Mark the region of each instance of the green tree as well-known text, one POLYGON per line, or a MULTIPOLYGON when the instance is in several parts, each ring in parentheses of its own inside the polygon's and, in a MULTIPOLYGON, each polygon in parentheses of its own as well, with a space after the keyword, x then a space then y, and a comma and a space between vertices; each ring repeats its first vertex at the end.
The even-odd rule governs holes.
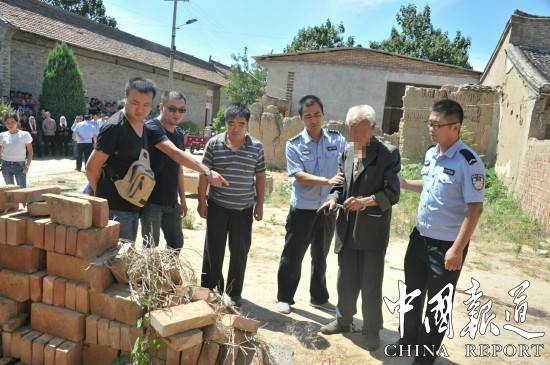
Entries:
POLYGON ((345 42, 344 39, 345 28, 342 22, 336 27, 328 18, 325 23, 319 26, 308 27, 300 29, 290 45, 287 45, 283 51, 285 53, 309 50, 316 50, 326 48, 354 47, 355 41, 354 36, 349 36, 345 42))
POLYGON ((117 26, 117 21, 112 17, 107 16, 105 7, 102 0, 41 0, 41 1, 53 6, 55 6, 74 13, 85 17, 93 21, 116 28, 117 26))
POLYGON ((443 32, 440 28, 435 29, 431 22, 431 13, 430 8, 427 4, 422 12, 417 12, 416 5, 410 4, 406 6, 401 6, 400 10, 396 17, 397 22, 401 29, 400 31, 393 26, 389 38, 380 42, 374 41, 370 42, 370 48, 383 50, 400 54, 463 67, 471 69, 472 67, 468 61, 469 56, 468 52, 471 42, 470 37, 464 37, 460 31, 457 31, 453 40, 449 39, 448 32, 443 32))
POLYGON ((213 129, 215 129, 216 133, 220 133, 226 131, 225 118, 224 114, 225 112, 225 108, 221 107, 216 114, 216 115, 213 119, 211 125, 213 129))
POLYGON ((66 116, 68 122, 74 120, 75 116, 86 113, 84 85, 82 73, 79 69, 74 55, 72 51, 66 43, 60 43, 55 46, 53 50, 49 53, 43 79, 42 92, 40 99, 40 107, 51 112, 52 116, 57 119, 62 115, 66 116))
POLYGON ((235 63, 231 66, 230 71, 226 76, 228 82, 224 89, 232 102, 239 102, 248 105, 256 101, 257 98, 263 95, 267 80, 267 70, 263 67, 255 63, 250 64, 247 55, 247 46, 244 49, 243 55, 237 54, 238 55, 233 54, 232 57, 235 63))

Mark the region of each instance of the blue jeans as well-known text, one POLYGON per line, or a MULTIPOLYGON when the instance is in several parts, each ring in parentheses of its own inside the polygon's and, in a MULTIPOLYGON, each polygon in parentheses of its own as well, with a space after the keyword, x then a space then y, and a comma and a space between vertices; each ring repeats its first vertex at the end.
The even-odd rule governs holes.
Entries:
POLYGON ((111 210, 108 217, 112 220, 118 221, 120 224, 120 238, 128 240, 134 242, 136 241, 139 219, 139 213, 137 212, 120 211, 116 210, 111 210))
POLYGON ((23 171, 25 165, 25 161, 17 162, 11 162, 2 160, 2 174, 6 184, 8 185, 15 184, 15 180, 21 188, 26 188, 26 175, 23 171))
POLYGON ((141 233, 145 242, 150 242, 149 246, 159 246, 160 234, 161 228, 168 247, 176 249, 182 249, 183 243, 182 220, 180 206, 177 202, 173 206, 160 205, 151 203, 147 203, 142 210, 140 219, 141 223, 141 233))

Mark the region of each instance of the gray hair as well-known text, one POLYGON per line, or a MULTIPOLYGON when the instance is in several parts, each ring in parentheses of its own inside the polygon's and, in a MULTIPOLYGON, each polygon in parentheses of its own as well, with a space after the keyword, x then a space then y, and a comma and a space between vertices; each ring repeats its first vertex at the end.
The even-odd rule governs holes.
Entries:
POLYGON ((182 92, 178 91, 166 91, 162 93, 161 98, 161 103, 166 104, 168 101, 173 100, 183 100, 186 104, 187 102, 186 96, 182 92))
POLYGON ((374 126, 376 123, 376 114, 374 109, 369 105, 359 105, 351 107, 348 111, 346 118, 346 125, 349 126, 354 123, 364 121, 366 120, 370 122, 371 126, 374 126))

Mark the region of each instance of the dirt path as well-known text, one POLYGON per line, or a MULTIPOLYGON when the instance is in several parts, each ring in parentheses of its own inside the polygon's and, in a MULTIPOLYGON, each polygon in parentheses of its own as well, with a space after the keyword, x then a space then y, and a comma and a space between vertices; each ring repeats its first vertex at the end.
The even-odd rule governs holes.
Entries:
MULTIPOLYGON (((523 254, 517 257, 511 249, 511 245, 489 246, 474 240, 459 281, 453 312, 454 338, 443 341, 450 357, 438 360, 436 364, 550 364, 550 284, 548 275, 550 260, 523 254), (482 336, 478 334, 475 340, 458 336, 461 330, 468 322, 466 306, 462 303, 469 297, 463 292, 471 286, 470 277, 479 281, 484 295, 480 302, 493 301, 492 310, 497 317, 492 321, 500 328, 500 336, 496 337, 489 332, 482 336), (530 280, 530 288, 526 291, 529 308, 526 322, 517 326, 527 331, 540 331, 548 333, 545 337, 529 341, 504 329, 506 308, 513 313, 513 298, 507 294, 510 289, 520 284, 524 280, 530 280), (475 344, 479 354, 479 344, 519 345, 544 344, 545 348, 540 358, 515 356, 507 357, 501 353, 498 358, 465 358, 466 344, 475 344)), ((382 348, 371 354, 362 348, 362 337, 360 333, 344 335, 324 336, 317 334, 320 326, 330 321, 333 316, 309 307, 309 289, 310 261, 308 252, 302 266, 302 278, 295 299, 296 303, 290 316, 282 315, 274 311, 277 286, 276 276, 280 254, 284 243, 284 225, 287 209, 267 205, 263 221, 254 223, 253 242, 249 257, 243 294, 245 301, 241 311, 263 321, 263 328, 260 332, 270 343, 277 344, 289 364, 409 364, 411 359, 395 359, 384 357, 383 346, 394 342, 398 337, 398 314, 392 315, 384 306, 384 329, 382 333, 382 348)), ((63 160, 55 162, 35 161, 29 180, 33 184, 59 183, 80 188, 85 182, 84 174, 73 171, 74 161, 63 160)), ((393 301, 398 297, 397 282, 404 279, 403 260, 407 243, 405 239, 392 237, 387 251, 383 294, 393 301)), ((195 230, 185 230, 185 248, 183 254, 200 273, 204 240, 204 221, 195 213, 195 230)), ((337 256, 331 252, 328 259, 327 282, 333 304, 337 299, 336 290, 337 256)), ((195 212, 196 199, 188 199, 189 208, 195 212)), ((361 314, 357 313, 356 320, 360 329, 361 314)), ((227 254, 224 269, 226 274, 229 255, 227 254)), ((529 354, 533 356, 534 352, 529 347, 529 354)), ((513 348, 508 346, 509 354, 513 348)))

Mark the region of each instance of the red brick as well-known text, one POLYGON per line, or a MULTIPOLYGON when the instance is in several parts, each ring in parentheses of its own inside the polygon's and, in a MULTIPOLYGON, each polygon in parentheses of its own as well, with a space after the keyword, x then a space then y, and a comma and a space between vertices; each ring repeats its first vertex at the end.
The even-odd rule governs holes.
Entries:
POLYGON ((86 272, 87 276, 87 281, 90 285, 90 290, 98 292, 102 292, 110 286, 114 282, 114 278, 109 268, 105 265, 100 265, 90 264, 88 267, 86 272))
POLYGON ((184 351, 203 343, 203 332, 199 329, 194 329, 192 330, 180 333, 167 337, 162 339, 167 343, 168 347, 176 351, 184 351))
POLYGON ((180 365, 181 352, 175 351, 170 348, 167 349, 167 354, 166 365, 180 365))
POLYGON ((56 348, 55 361, 55 365, 81 365, 82 361, 82 343, 76 343, 69 341, 67 341, 62 344, 56 348))
POLYGON ((81 230, 78 231, 77 242, 77 249, 76 256, 81 258, 88 259, 100 255, 113 246, 117 245, 120 229, 120 223, 115 221, 109 221, 108 225, 104 228, 93 228, 81 230))
POLYGON ((14 217, 18 218, 27 216, 25 211, 17 211, 11 213, 5 214, 0 216, 0 243, 3 244, 7 244, 7 220, 10 218, 14 217))
POLYGON ((54 247, 54 251, 57 253, 62 254, 64 255, 66 250, 65 249, 67 230, 66 226, 62 225, 57 225, 55 230, 54 247))
POLYGON ((76 309, 77 311, 85 314, 89 313, 90 309, 89 292, 89 288, 88 284, 77 284, 76 289, 76 296, 75 303, 76 309))
POLYGON ((203 344, 199 358, 198 365, 215 365, 220 349, 220 345, 214 342, 211 342, 203 344))
POLYGON ((42 272, 37 272, 30 275, 30 292, 31 300, 34 302, 41 302, 43 297, 43 280, 46 275, 46 273, 41 271, 42 272))
POLYGON ((48 334, 44 334, 33 341, 32 348, 32 360, 31 365, 44 365, 44 348, 54 337, 48 334))
MULTIPOLYGON (((91 344, 97 344, 98 342, 98 321, 99 321, 101 317, 97 315, 90 315, 86 317, 86 331, 85 342, 91 344)), ((121 335, 122 337, 122 332, 121 335)))
POLYGON ((19 311, 17 303, 13 300, 8 298, 0 297, 0 326, 4 325, 5 323, 13 317, 17 315, 19 311))
POLYGON ((26 243, 27 239, 27 230, 26 223, 27 225, 27 220, 25 216, 18 216, 14 217, 7 218, 6 227, 7 234, 6 239, 6 244, 11 245, 20 245, 26 243))
POLYGON ((53 305, 63 307, 65 306, 65 291, 67 279, 59 277, 54 281, 53 294, 53 305))
POLYGON ((55 194, 46 194, 44 195, 50 207, 50 219, 54 222, 77 227, 81 229, 91 228, 92 224, 92 206, 88 201, 81 199, 55 194))
POLYGON ((45 346, 44 351, 44 365, 55 365, 55 355, 57 347, 61 345, 65 341, 63 338, 55 337, 45 346))
POLYGON ((186 350, 181 353, 181 360, 180 365, 196 365, 198 361, 201 352, 202 344, 200 344, 186 350))
POLYGON ((49 216, 49 207, 47 203, 48 202, 32 202, 34 203, 29 203, 27 206, 27 210, 29 215, 34 217, 49 216))
POLYGON ((10 210, 15 209, 15 210, 19 208, 19 204, 17 203, 11 203, 7 201, 6 193, 11 190, 16 190, 20 188, 18 185, 12 185, 14 184, 10 185, 0 186, 0 211, 10 210))
POLYGON ((20 347, 19 352, 21 361, 26 364, 31 364, 32 360, 32 353, 33 341, 37 338, 43 335, 43 333, 36 331, 31 331, 21 338, 20 347))
POLYGON ((119 356, 119 351, 111 348, 107 346, 102 346, 91 344, 83 344, 83 365, 111 365, 115 359, 119 356))
POLYGON ((192 301, 204 300, 205 301, 209 303, 210 299, 211 290, 207 288, 201 287, 193 287, 192 301))
POLYGON ((56 224, 50 221, 50 222, 44 224, 44 250, 49 251, 54 251, 55 247, 55 238, 56 224))
POLYGON ((100 320, 99 318, 97 329, 98 327, 98 345, 105 346, 110 346, 109 333, 109 320, 105 318, 101 318, 100 320))
POLYGON ((143 316, 143 308, 131 298, 129 287, 124 285, 113 285, 102 293, 90 292, 90 305, 92 313, 97 314, 105 318, 118 321, 135 327, 138 319, 143 316))
POLYGON ((3 356, 7 358, 11 357, 11 348, 12 338, 13 336, 11 332, 9 332, 3 331, 1 335, 2 341, 2 350, 3 356))
POLYGON ((91 203, 92 207, 92 225, 95 227, 101 228, 106 227, 109 219, 109 210, 108 201, 105 199, 84 194, 74 193, 66 193, 62 194, 65 195, 86 200, 91 203))
POLYGON ((165 309, 152 311, 150 314, 151 322, 152 327, 163 337, 169 336, 181 332, 196 328, 200 328, 208 325, 214 323, 216 315, 213 309, 204 301, 199 301, 181 305, 165 309))
POLYGON ((121 351, 126 352, 131 352, 134 346, 136 341, 143 335, 143 328, 139 328, 122 323, 121 324, 121 351))
POLYGON ((253 319, 238 315, 230 314, 224 314, 222 317, 222 323, 224 326, 231 327, 242 330, 247 332, 256 333, 261 324, 261 322, 253 319))
POLYGON ((47 252, 47 262, 46 266, 48 274, 52 274, 84 283, 88 282, 87 272, 86 270, 89 265, 88 261, 71 256, 58 254, 50 251, 51 252, 47 252))
POLYGON ((4 269, 0 271, 0 295, 2 295, 19 302, 23 302, 30 299, 30 281, 29 279, 30 275, 9 270, 4 269))
POLYGON ((12 340, 11 341, 11 356, 15 358, 20 358, 20 356, 21 338, 28 333, 31 332, 31 328, 27 326, 18 329, 13 332, 12 340))
POLYGON ((121 323, 116 321, 110 321, 109 324, 109 346, 116 349, 120 349, 121 345, 121 323))
POLYGON ((38 249, 28 244, 16 246, 6 245, 0 244, 0 267, 22 272, 27 273, 32 273, 40 270, 45 267, 45 256, 43 250, 38 249))
POLYGON ((67 255, 76 256, 77 250, 77 244, 78 228, 74 227, 69 227, 67 228, 66 249, 66 253, 67 255))
POLYGON ((65 288, 65 306, 67 309, 76 310, 76 288, 78 284, 77 282, 70 280, 69 279, 66 283, 65 288))
POLYGON ((43 278, 42 298, 42 302, 46 304, 53 304, 54 292, 54 283, 58 276, 54 275, 48 275, 43 278))
MULTIPOLYGON (((20 313, 10 319, 4 323, 2 327, 2 331, 7 332, 12 332, 26 324, 28 321, 29 314, 27 313, 20 313)), ((21 312, 20 308, 17 312, 21 312)))
POLYGON ((56 186, 46 186, 42 187, 23 188, 6 192, 6 198, 8 202, 30 203, 40 201, 45 201, 43 194, 51 193, 55 194, 59 194, 61 191, 60 187, 56 186))
POLYGON ((44 332, 76 342, 81 341, 84 337, 84 314, 63 308, 48 305, 41 303, 33 303, 31 309, 31 328, 35 330, 44 332))

